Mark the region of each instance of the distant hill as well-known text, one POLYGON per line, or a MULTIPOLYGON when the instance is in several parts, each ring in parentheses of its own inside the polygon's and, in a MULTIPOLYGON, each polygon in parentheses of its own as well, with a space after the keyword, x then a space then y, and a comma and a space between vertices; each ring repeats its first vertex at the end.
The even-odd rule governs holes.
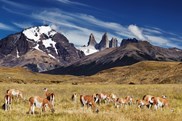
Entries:
POLYGON ((144 61, 128 66, 111 68, 111 69, 104 70, 94 75, 90 76, 81 76, 61 75, 53 75, 36 73, 20 67, 10 68, 0 68, 0 82, 4 82, 8 83, 12 82, 17 83, 56 83, 56 84, 61 83, 80 84, 89 83, 94 83, 107 84, 111 83, 122 84, 159 84, 178 83, 182 84, 182 63, 178 62, 169 62, 149 61, 144 61))
POLYGON ((140 41, 136 39, 124 39, 122 42, 120 47, 111 48, 105 49, 101 51, 88 56, 83 57, 82 59, 68 66, 66 66, 52 70, 46 72, 44 73, 55 74, 60 74, 79 75, 77 76, 86 75, 93 75, 99 72, 100 71, 111 68, 121 66, 131 65, 138 62, 143 61, 148 61, 146 60, 153 61, 174 61, 181 62, 182 60, 182 50, 175 48, 164 48, 156 46, 153 45, 146 41, 140 41))
POLYGON ((79 80, 79 78, 75 76, 63 75, 59 76, 59 75, 40 74, 40 73, 33 72, 27 69, 20 67, 0 67, 0 82, 10 83, 14 82, 12 83, 25 83, 23 84, 32 83, 62 83, 73 82, 73 80, 79 80))
POLYGON ((153 84, 178 83, 182 83, 182 63, 178 62, 168 62, 150 61, 143 61, 133 65, 122 67, 117 67, 105 70, 102 71, 92 76, 91 75, 92 80, 99 80, 103 82, 109 83, 128 84, 153 84))

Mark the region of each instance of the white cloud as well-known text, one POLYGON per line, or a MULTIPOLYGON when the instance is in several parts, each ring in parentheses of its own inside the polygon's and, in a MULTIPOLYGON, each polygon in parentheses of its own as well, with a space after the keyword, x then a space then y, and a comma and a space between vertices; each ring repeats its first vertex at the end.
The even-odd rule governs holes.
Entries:
MULTIPOLYGON (((139 27, 135 25, 130 25, 128 26, 113 22, 101 20, 90 15, 79 13, 71 13, 63 11, 59 9, 46 9, 45 11, 38 13, 34 13, 31 15, 27 14, 17 11, 15 11, 4 6, 2 8, 7 11, 16 14, 23 16, 29 17, 40 21, 47 24, 51 24, 54 29, 58 30, 66 36, 70 41, 71 42, 75 44, 82 45, 87 44, 90 33, 94 33, 95 37, 99 42, 104 32, 106 32, 110 33, 110 34, 109 38, 114 37, 118 38, 118 40, 122 40, 123 36, 125 38, 133 38, 135 37, 141 40, 147 40, 151 42, 151 43, 159 46, 172 47, 179 47, 177 44, 181 42, 180 38, 182 38, 182 37, 173 33, 164 31, 159 28, 153 27, 139 27), (165 36, 166 34, 170 36, 165 36)), ((7 4, 12 6, 17 7, 19 6, 20 8, 25 9, 23 4, 17 3, 11 1, 7 1, 3 0, 3 2, 7 4)), ((71 0, 56 0, 59 2, 66 4, 82 5, 82 3, 70 1, 71 0)), ((32 24, 26 23, 21 23, 13 22, 14 25, 20 28, 25 28, 30 27, 28 26, 32 24)), ((13 30, 13 28, 9 26, 0 24, 0 29, 13 30)))
POLYGON ((30 17, 28 14, 16 11, 17 10, 13 10, 4 6, 1 8, 10 13, 16 14, 22 16, 30 17))
POLYGON ((57 0, 57 1, 65 4, 74 5, 85 6, 89 6, 87 5, 79 2, 75 2, 68 0, 57 0))
POLYGON ((103 20, 98 19, 93 16, 88 15, 79 13, 70 13, 56 9, 52 10, 47 10, 40 13, 35 13, 31 16, 38 20, 45 21, 50 24, 56 25, 57 29, 67 37, 70 41, 71 42, 78 45, 85 45, 87 44, 90 33, 94 33, 95 37, 98 43, 100 41, 102 36, 104 32, 106 32, 110 33, 109 37, 115 37, 119 40, 121 41, 123 37, 128 38, 133 38, 135 37, 141 40, 146 40, 157 46, 170 47, 174 47, 174 46, 178 47, 178 43, 175 41, 166 37, 163 35, 163 31, 159 29, 155 29, 147 27, 141 27, 141 28, 135 25, 130 25, 127 27, 118 23, 102 21, 103 20))
POLYGON ((22 9, 32 9, 32 7, 28 5, 19 3, 17 2, 15 2, 7 0, 1 0, 1 2, 2 2, 7 5, 8 5, 8 8, 12 8, 9 6, 17 7, 15 8, 22 9))
POLYGON ((5 30, 14 31, 16 29, 8 25, 1 23, 0 24, 0 28, 1 30, 5 30))
POLYGON ((23 29, 28 28, 34 26, 32 24, 28 23, 22 23, 12 22, 13 24, 19 28, 23 29))
MULTIPOLYGON (((56 29, 65 35, 70 41, 71 42, 78 45, 86 45, 88 41, 89 36, 92 32, 93 33, 98 43, 101 39, 101 38, 105 31, 101 32, 102 31, 97 31, 97 28, 98 28, 102 27, 106 29, 106 30, 109 29, 109 25, 110 27, 110 29, 114 31, 116 30, 116 26, 114 23, 107 25, 105 23, 105 27, 101 26, 99 26, 99 24, 96 29, 87 28, 87 25, 78 25, 74 23, 81 23, 86 20, 83 19, 81 15, 80 17, 81 14, 73 14, 61 11, 43 11, 43 12, 35 14, 32 14, 32 17, 39 20, 44 21, 57 27, 56 29)), ((111 37, 115 37, 119 39, 117 40, 122 40, 122 38, 121 37, 111 33, 109 36, 109 39, 111 39, 111 37)), ((103 21, 95 19, 98 21, 100 21, 101 24, 104 23, 103 21)), ((92 24, 91 22, 87 21, 87 24, 92 24)), ((118 27, 117 29, 119 29, 118 27)))
POLYGON ((149 40, 151 43, 156 44, 162 46, 167 46, 168 43, 170 43, 170 41, 162 37, 155 36, 149 35, 145 35, 148 41, 149 40))
POLYGON ((173 47, 182 48, 182 47, 177 44, 179 42, 176 42, 171 39, 166 38, 162 37, 154 36, 150 35, 146 35, 147 39, 152 43, 159 46, 166 47, 173 47))
POLYGON ((129 25, 128 28, 130 31, 131 32, 132 32, 135 37, 141 40, 145 40, 146 39, 143 34, 142 31, 143 30, 139 30, 141 29, 137 26, 135 25, 129 25))
POLYGON ((91 24, 93 24, 97 26, 98 27, 103 28, 107 30, 111 30, 111 31, 116 32, 114 33, 125 37, 133 37, 131 34, 130 30, 129 32, 127 28, 120 24, 112 22, 108 22, 104 21, 98 19, 93 16, 88 15, 84 14, 79 14, 81 15, 78 15, 80 19, 81 19, 90 23, 91 24))
POLYGON ((142 28, 142 29, 144 33, 145 35, 145 33, 148 34, 162 34, 162 32, 158 30, 146 28, 142 28))

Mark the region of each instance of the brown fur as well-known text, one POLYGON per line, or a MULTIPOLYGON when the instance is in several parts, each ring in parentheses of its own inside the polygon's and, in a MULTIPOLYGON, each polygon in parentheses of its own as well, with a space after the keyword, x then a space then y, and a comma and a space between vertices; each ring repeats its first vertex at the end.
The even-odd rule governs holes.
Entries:
POLYGON ((108 98, 109 102, 115 102, 117 100, 117 96, 115 94, 111 93, 112 94, 109 94, 108 98))
POLYGON ((11 110, 12 96, 8 94, 7 93, 4 97, 4 101, 5 101, 3 106, 1 107, 6 111, 11 110))
POLYGON ((83 107, 86 106, 88 107, 86 108, 91 107, 93 111, 98 113, 99 111, 96 106, 95 102, 94 101, 94 96, 92 95, 80 95, 80 101, 83 107))
POLYGON ((131 96, 128 96, 124 98, 117 98, 115 102, 115 106, 118 107, 120 107, 122 105, 131 105, 133 102, 133 100, 131 96))
POLYGON ((23 95, 22 91, 21 91, 17 89, 10 89, 6 91, 6 94, 11 95, 13 99, 13 97, 15 97, 25 100, 23 99, 23 95))
POLYGON ((141 100, 140 99, 136 100, 136 103, 139 108, 142 108, 148 105, 148 102, 144 101, 146 100, 141 100))
POLYGON ((34 109, 35 107, 42 108, 42 111, 45 112, 46 105, 48 105, 48 106, 51 110, 53 113, 55 111, 53 106, 47 98, 42 98, 38 96, 33 96, 35 97, 30 97, 29 100, 30 107, 29 110, 29 114, 32 114, 30 113, 34 114, 34 109))
POLYGON ((155 96, 149 95, 144 95, 143 98, 144 101, 146 101, 148 109, 149 108, 150 109, 153 104, 153 101, 151 99, 155 96))
POLYGON ((97 100, 95 99, 95 102, 99 104, 100 105, 103 100, 105 103, 108 101, 108 95, 104 93, 97 93, 95 96, 95 98, 98 98, 97 100))
POLYGON ((44 88, 45 93, 46 97, 52 104, 54 107, 55 94, 52 92, 48 92, 48 89, 46 88, 44 88))
POLYGON ((154 107, 157 111, 158 108, 169 107, 169 104, 167 99, 162 97, 152 97, 153 105, 154 103, 154 107))

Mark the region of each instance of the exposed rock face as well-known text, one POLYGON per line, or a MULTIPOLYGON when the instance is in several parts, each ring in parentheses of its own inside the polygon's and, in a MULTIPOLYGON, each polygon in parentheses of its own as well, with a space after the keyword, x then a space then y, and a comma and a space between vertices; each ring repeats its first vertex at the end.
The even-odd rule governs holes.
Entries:
POLYGON ((99 44, 99 50, 102 50, 106 48, 109 48, 109 41, 107 33, 105 33, 102 37, 102 39, 99 44))
POLYGON ((96 47, 97 43, 93 34, 91 32, 91 35, 89 37, 88 46, 96 47))
POLYGON ((118 46, 118 40, 116 38, 112 38, 110 42, 109 43, 109 48, 119 47, 118 46))
POLYGON ((3 66, 10 67, 19 66, 26 67, 31 70, 36 71, 45 71, 51 69, 53 69, 59 66, 65 66, 75 61, 77 61, 84 56, 83 52, 80 51, 75 48, 73 44, 69 43, 69 42, 65 36, 59 33, 54 30, 49 26, 39 26, 37 27, 32 27, 28 29, 22 31, 22 32, 11 35, 8 36, 0 41, 0 65, 3 66))
POLYGON ((181 62, 182 60, 182 50, 174 48, 168 48, 170 49, 154 46, 146 41, 139 41, 135 39, 130 39, 126 40, 127 39, 123 40, 122 45, 121 47, 113 48, 106 49, 104 50, 83 58, 80 61, 76 62, 69 66, 56 69, 50 71, 45 73, 58 74, 63 74, 82 75, 92 75, 102 70, 119 66, 124 66, 133 64, 138 62, 147 60, 152 61, 176 61, 181 62))
POLYGON ((123 39, 120 45, 121 46, 125 45, 129 43, 138 43, 140 41, 135 38, 132 39, 123 39))
POLYGON ((95 39, 93 34, 91 32, 91 35, 89 37, 88 46, 80 47, 77 48, 82 51, 83 51, 85 55, 89 55, 95 53, 99 51, 101 51, 107 48, 111 48, 118 47, 118 40, 116 38, 112 38, 110 42, 108 39, 108 36, 106 32, 102 37, 102 39, 99 43, 99 44, 97 43, 95 39))

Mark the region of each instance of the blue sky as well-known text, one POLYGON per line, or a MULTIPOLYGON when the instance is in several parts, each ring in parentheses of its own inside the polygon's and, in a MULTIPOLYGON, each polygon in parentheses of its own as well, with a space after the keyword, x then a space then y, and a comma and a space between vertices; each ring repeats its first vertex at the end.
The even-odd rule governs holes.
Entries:
POLYGON ((58 31, 62 33, 73 43, 77 45, 82 45, 87 44, 90 33, 94 34, 97 41, 99 42, 104 32, 108 32, 109 38, 116 37, 120 41, 124 38, 137 38, 142 40, 146 40, 150 42, 155 45, 165 47, 173 47, 182 48, 182 1, 180 0, 0 0, 0 37, 1 39, 11 34, 21 31, 25 28, 33 26, 48 24, 58 31))

